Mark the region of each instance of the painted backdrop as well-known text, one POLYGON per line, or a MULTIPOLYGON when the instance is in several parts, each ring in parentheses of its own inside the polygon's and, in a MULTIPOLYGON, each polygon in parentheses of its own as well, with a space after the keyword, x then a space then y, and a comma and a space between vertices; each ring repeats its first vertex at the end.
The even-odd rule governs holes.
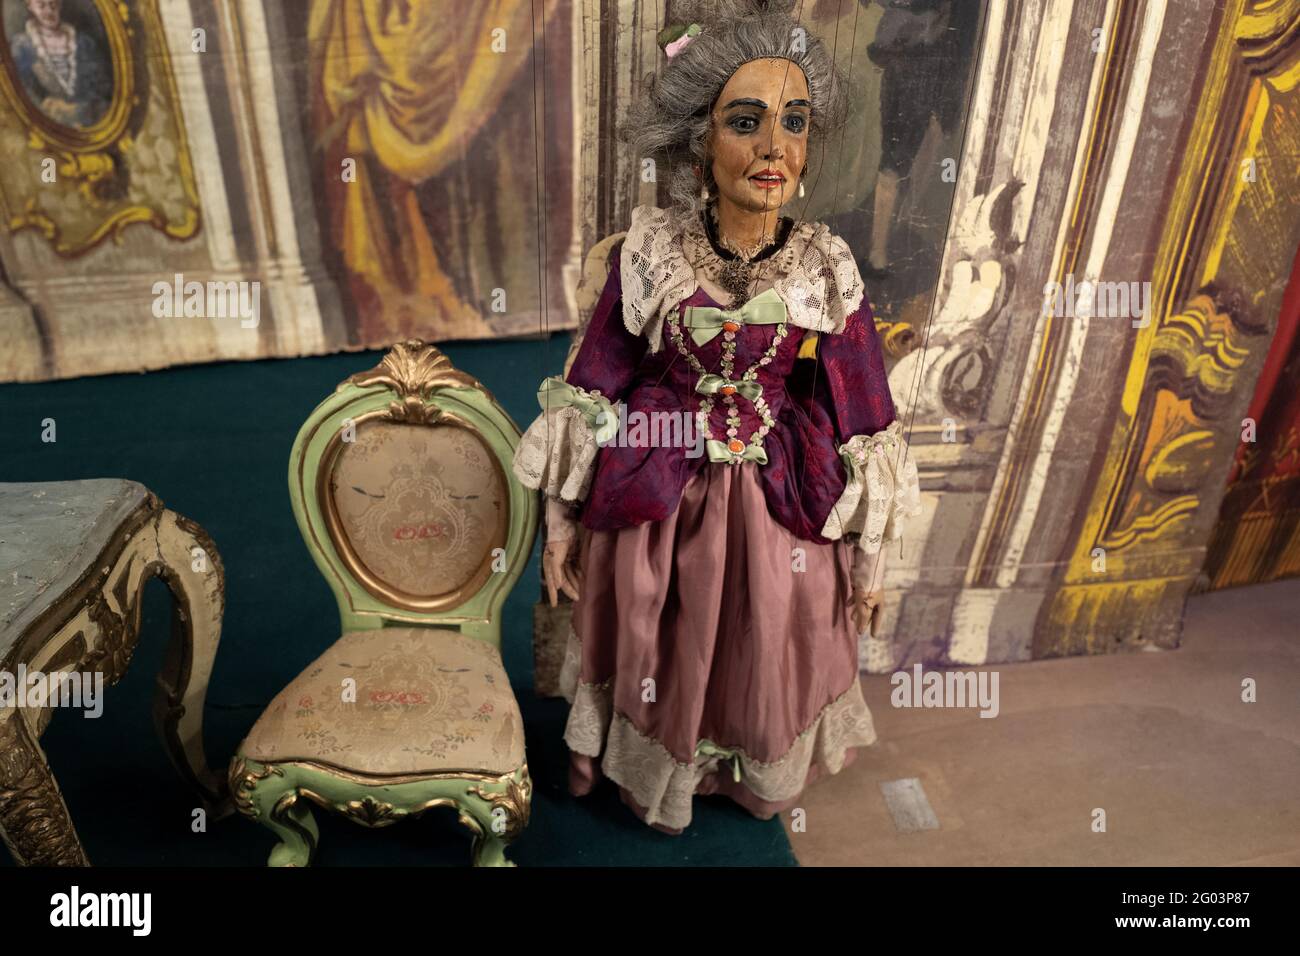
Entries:
POLYGON ((580 256, 577 209, 579 148, 598 71, 582 72, 582 28, 574 0, 210 0, 182 3, 136 0, 0 0, 0 328, 0 382, 161 368, 190 362, 315 354, 384 346, 415 335, 433 341, 528 334, 574 325, 573 292, 580 256))

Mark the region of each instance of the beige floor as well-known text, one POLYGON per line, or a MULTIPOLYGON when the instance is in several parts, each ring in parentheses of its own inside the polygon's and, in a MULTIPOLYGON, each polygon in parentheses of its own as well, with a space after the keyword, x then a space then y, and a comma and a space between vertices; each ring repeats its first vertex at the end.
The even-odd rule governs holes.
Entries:
POLYGON ((974 710, 893 708, 888 677, 865 677, 863 685, 881 740, 840 775, 817 782, 805 792, 806 830, 789 834, 802 865, 1300 865, 1300 581, 1293 580, 1196 596, 1189 601, 1181 649, 1000 666, 1000 716, 985 720, 974 710), (936 831, 897 832, 878 784, 905 778, 919 778, 940 825, 936 831), (1246 676, 1256 679, 1258 703, 1241 702, 1241 685, 1246 676), (1092 811, 1106 810, 1107 833, 1092 833, 1092 811))

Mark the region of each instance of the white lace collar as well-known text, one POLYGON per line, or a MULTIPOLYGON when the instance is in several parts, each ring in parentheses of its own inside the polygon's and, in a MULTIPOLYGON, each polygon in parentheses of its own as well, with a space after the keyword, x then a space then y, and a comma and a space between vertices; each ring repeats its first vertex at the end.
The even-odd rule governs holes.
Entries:
MULTIPOLYGON (((634 208, 620 256, 623 320, 629 331, 645 337, 653 353, 662 348, 662 329, 665 318, 699 288, 694 271, 681 248, 681 237, 688 223, 671 211, 648 205, 634 208)), ((835 333, 843 331, 848 316, 860 307, 865 290, 851 251, 843 240, 821 223, 799 223, 786 244, 802 239, 803 251, 793 259, 795 265, 777 279, 773 286, 787 307, 788 323, 810 330, 835 333)))

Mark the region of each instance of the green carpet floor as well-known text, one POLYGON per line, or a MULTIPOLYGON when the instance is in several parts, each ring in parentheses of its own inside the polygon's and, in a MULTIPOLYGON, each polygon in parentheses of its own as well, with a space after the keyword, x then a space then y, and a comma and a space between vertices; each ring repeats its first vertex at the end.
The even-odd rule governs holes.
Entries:
MULTIPOLYGON (((227 610, 205 718, 209 761, 222 768, 269 700, 339 635, 335 602, 303 545, 291 513, 286 480, 287 457, 298 428, 319 401, 349 374, 374 367, 382 353, 221 364, 29 385, 0 385, 0 482, 125 477, 145 484, 169 507, 199 522, 214 537, 227 572, 227 610), (57 442, 41 442, 42 420, 56 421, 57 442)), ((57 713, 42 741, 91 860, 98 865, 261 865, 274 841, 269 832, 238 816, 210 823, 205 832, 193 833, 194 799, 172 770, 153 731, 150 713, 154 677, 168 633, 170 597, 156 580, 147 586, 141 642, 126 679, 107 692, 103 717, 91 721, 74 712, 57 713)), ((633 818, 609 783, 581 800, 566 792, 567 751, 561 737, 568 706, 563 701, 538 699, 531 688, 531 607, 539 592, 538 549, 504 609, 504 657, 525 721, 528 759, 535 786, 531 823, 510 854, 521 865, 795 865, 780 821, 760 822, 723 797, 696 798, 692 826, 679 838, 660 834, 633 818)), ((435 811, 416 821, 374 832, 318 813, 322 834, 318 866, 466 864, 469 840, 449 811, 435 811)), ((562 361, 567 339, 454 344, 443 348, 458 367, 480 378, 522 428, 536 415, 535 387, 562 361)))

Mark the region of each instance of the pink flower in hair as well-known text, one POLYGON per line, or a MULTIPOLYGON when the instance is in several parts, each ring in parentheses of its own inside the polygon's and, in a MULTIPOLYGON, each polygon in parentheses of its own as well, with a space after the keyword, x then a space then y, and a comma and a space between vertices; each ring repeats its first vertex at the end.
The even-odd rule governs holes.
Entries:
POLYGON ((667 57, 670 59, 676 56, 692 42, 696 37, 689 35, 683 35, 683 36, 667 45, 664 51, 667 57))
POLYGON ((671 59, 681 53, 701 31, 701 26, 697 23, 692 23, 685 26, 673 26, 661 31, 657 38, 657 42, 662 46, 667 57, 671 59), (674 38, 669 42, 664 42, 670 37, 674 38))

